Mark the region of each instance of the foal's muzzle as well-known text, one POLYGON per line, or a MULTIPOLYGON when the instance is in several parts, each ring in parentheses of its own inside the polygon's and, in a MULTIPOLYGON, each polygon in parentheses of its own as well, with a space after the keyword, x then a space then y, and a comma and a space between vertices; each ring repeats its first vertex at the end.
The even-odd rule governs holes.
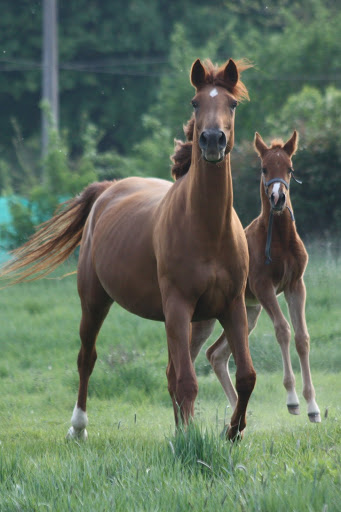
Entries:
POLYGON ((199 141, 199 145, 201 149, 203 158, 207 161, 213 163, 219 162, 224 159, 227 140, 225 134, 223 131, 216 129, 209 129, 203 131, 200 136, 199 141))
POLYGON ((276 194, 273 192, 271 193, 270 200, 272 210, 276 212, 282 212, 285 207, 286 201, 286 197, 285 193, 281 190, 276 194))
POLYGON ((284 179, 280 178, 274 178, 266 181, 263 175, 263 181, 265 188, 266 194, 268 195, 270 202, 272 211, 279 213, 283 211, 286 205, 286 195, 283 189, 283 185, 287 191, 289 189, 289 185, 284 179), (269 188, 272 184, 271 194, 269 196, 269 188))

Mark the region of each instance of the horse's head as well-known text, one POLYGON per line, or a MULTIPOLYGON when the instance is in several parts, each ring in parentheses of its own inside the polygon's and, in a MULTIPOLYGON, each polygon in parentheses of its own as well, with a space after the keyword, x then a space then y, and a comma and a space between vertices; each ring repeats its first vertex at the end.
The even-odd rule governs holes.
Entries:
POLYGON ((261 159, 262 179, 265 193, 269 200, 273 212, 278 213, 282 213, 287 206, 287 197, 289 193, 289 189, 290 181, 294 171, 293 168, 291 158, 296 152, 298 143, 298 132, 295 130, 289 140, 285 144, 281 139, 273 140, 270 147, 267 146, 260 135, 256 131, 254 142, 255 149, 261 159))
MULTIPOLYGON (((239 78, 239 70, 237 64, 231 59, 218 69, 209 61, 205 61, 205 65, 198 59, 193 63, 190 76, 192 85, 197 89, 192 102, 194 110, 194 131, 203 157, 207 162, 216 163, 222 161, 231 150, 234 143, 234 124, 235 110, 239 99, 248 97, 247 90, 239 78)), ((250 66, 246 65, 243 69, 250 66)))

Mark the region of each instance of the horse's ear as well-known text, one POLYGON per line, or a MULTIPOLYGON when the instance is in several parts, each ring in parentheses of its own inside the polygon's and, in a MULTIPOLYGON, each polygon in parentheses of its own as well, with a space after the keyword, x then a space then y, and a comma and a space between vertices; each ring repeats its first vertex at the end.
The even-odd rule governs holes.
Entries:
POLYGON ((238 81, 239 77, 239 75, 237 67, 235 63, 232 59, 229 59, 229 60, 226 65, 224 71, 224 81, 228 83, 233 88, 234 88, 238 81))
POLYGON ((260 155, 258 156, 263 157, 264 153, 269 149, 258 132, 256 132, 255 135, 254 141, 254 145, 256 152, 260 155))
POLYGON ((200 59, 197 59, 193 64, 191 70, 190 77, 192 85, 197 89, 205 83, 206 73, 205 67, 201 63, 200 59))
POLYGON ((293 133, 293 134, 289 140, 287 141, 283 147, 284 150, 289 156, 290 157, 296 153, 298 145, 298 137, 299 139, 298 133, 295 129, 293 133))

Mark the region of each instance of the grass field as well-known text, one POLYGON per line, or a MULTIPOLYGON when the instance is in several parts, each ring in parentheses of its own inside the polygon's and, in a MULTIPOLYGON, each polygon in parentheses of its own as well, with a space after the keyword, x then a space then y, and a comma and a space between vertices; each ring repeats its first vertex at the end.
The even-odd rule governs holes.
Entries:
MULTIPOLYGON (((308 294, 307 318, 311 339, 311 365, 317 396, 323 419, 321 425, 311 424, 307 419, 305 403, 301 399, 301 416, 295 417, 286 413, 286 394, 282 384, 280 350, 275 341, 272 325, 264 313, 249 341, 257 374, 257 384, 248 408, 248 425, 242 442, 233 446, 219 436, 231 414, 219 384, 209 367, 203 351, 196 364, 199 384, 195 423, 186 432, 174 433, 173 415, 165 374, 167 353, 164 325, 142 320, 115 306, 103 326, 98 343, 98 360, 90 383, 88 409, 89 416, 88 443, 66 442, 65 437, 76 398, 78 381, 76 362, 79 347, 78 328, 80 311, 74 276, 59 280, 46 279, 0 291, 0 511, 192 511, 315 511, 328 512, 341 510, 341 319, 340 315, 341 295, 340 260, 315 247, 310 250, 311 257, 306 276, 308 294)), ((298 359, 292 346, 292 355, 299 393, 301 389, 298 359)), ((64 267, 57 276, 70 269, 64 267)))

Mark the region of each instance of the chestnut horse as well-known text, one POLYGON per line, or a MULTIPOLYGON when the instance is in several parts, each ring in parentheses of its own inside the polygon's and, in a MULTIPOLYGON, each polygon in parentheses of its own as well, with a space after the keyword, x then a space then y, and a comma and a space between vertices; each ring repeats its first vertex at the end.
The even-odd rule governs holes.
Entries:
MULTIPOLYGON (((231 59, 218 69, 209 61, 196 60, 191 69, 191 82, 196 91, 192 103, 194 110, 193 142, 190 167, 185 176, 174 183, 158 179, 132 177, 116 182, 93 183, 51 219, 23 246, 15 251, 13 259, 2 274, 13 274, 12 283, 48 273, 69 256, 81 241, 78 268, 78 288, 82 311, 80 330, 81 346, 78 358, 79 382, 78 398, 72 417, 68 437, 86 438, 87 415, 86 410, 88 382, 96 360, 96 337, 114 300, 127 310, 142 317, 165 322, 169 357, 167 371, 168 387, 173 403, 176 425, 179 421, 178 410, 185 425, 194 413, 194 401, 199 390, 190 351, 191 322, 204 322, 196 331, 199 341, 206 336, 206 321, 217 318, 227 334, 237 368, 236 381, 237 399, 228 434, 234 440, 245 427, 247 403, 254 387, 256 378, 249 351, 246 309, 244 296, 249 262, 246 238, 240 222, 233 208, 233 199, 230 154, 234 141, 234 120, 237 101, 248 97, 247 91, 240 79, 240 72, 250 66, 240 61, 236 63, 231 59)), ((200 343, 194 340, 193 347, 200 343)))
MULTIPOLYGON (((273 140, 270 148, 265 144, 260 135, 256 133, 254 143, 255 149, 261 159, 262 174, 260 183, 261 213, 245 230, 249 252, 250 264, 246 295, 246 302, 249 333, 254 329, 262 309, 265 309, 274 325, 277 340, 281 348, 284 373, 284 385, 287 391, 287 407, 290 414, 299 414, 299 401, 295 388, 295 378, 292 368, 289 349, 291 334, 290 327, 281 310, 276 296, 284 292, 295 334, 296 347, 300 360, 303 384, 303 395, 307 402, 309 418, 311 422, 321 422, 320 411, 315 400, 315 393, 311 377, 309 361, 309 337, 305 316, 306 291, 303 277, 308 260, 306 249, 296 229, 289 191, 290 179, 295 178, 291 158, 297 150, 298 135, 295 130, 293 135, 285 144, 280 140, 273 140)), ((228 372, 228 363, 231 351, 223 332, 219 339, 207 350, 206 355, 219 379, 232 407, 236 406, 237 396, 228 372)), ((193 122, 191 119, 184 130, 188 140, 185 144, 178 140, 174 161, 173 174, 177 177, 187 172, 190 159, 190 142, 192 135, 193 122)), ((200 340, 197 346, 191 349, 195 357, 204 341, 195 332, 192 340, 200 340)), ((207 333, 212 326, 212 321, 206 328, 207 333)), ((193 329, 201 329, 199 324, 193 329)))

